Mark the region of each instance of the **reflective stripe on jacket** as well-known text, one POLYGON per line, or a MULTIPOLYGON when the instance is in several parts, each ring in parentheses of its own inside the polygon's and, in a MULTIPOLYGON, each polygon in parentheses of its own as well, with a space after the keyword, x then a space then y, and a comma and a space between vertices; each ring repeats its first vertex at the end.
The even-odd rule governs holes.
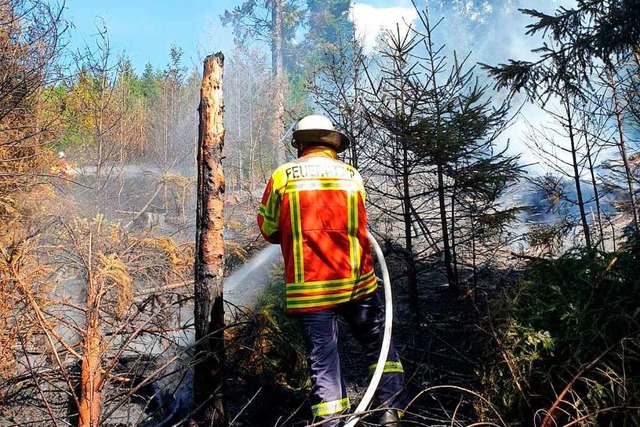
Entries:
POLYGON ((258 216, 258 223, 262 234, 267 241, 280 244, 285 263, 286 301, 287 313, 318 311, 377 292, 377 280, 374 274, 370 243, 366 234, 367 220, 364 206, 365 192, 361 177, 355 168, 336 159, 333 150, 314 146, 299 159, 286 163, 275 170, 265 190, 258 216))

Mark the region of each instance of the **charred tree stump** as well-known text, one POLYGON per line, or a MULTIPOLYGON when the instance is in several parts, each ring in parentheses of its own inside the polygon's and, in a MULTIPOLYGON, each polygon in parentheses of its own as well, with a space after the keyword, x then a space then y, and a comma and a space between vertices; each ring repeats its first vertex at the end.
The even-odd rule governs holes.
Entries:
POLYGON ((194 297, 195 295, 194 320, 196 337, 194 377, 194 398, 195 420, 201 426, 228 426, 228 416, 223 393, 224 389, 223 368, 225 364, 223 286, 224 251, 223 230, 223 216, 225 181, 221 163, 225 132, 223 122, 224 103, 222 86, 224 55, 220 52, 205 59, 199 110, 198 171, 198 187, 195 274, 194 297))

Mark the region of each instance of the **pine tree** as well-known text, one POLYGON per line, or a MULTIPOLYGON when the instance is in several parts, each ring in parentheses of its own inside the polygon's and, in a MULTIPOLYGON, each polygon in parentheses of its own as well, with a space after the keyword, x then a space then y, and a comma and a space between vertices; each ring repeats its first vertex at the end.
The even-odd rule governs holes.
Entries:
POLYGON ((285 159, 286 149, 281 138, 285 129, 285 90, 287 83, 286 70, 290 64, 285 63, 285 59, 292 50, 296 31, 301 19, 301 14, 297 0, 246 0, 243 4, 230 11, 226 10, 220 18, 223 24, 233 26, 236 46, 245 46, 256 40, 263 40, 269 45, 272 55, 272 71, 274 79, 274 85, 279 89, 275 92, 274 109, 274 117, 271 127, 271 139, 273 146, 274 163, 282 163, 285 159))
MULTIPOLYGON (((377 143, 368 154, 377 171, 384 176, 385 185, 373 184, 371 201, 391 222, 400 221, 403 225, 404 252, 413 259, 419 251, 431 250, 442 255, 449 287, 454 291, 459 291, 459 273, 467 260, 462 260, 460 248, 471 247, 469 259, 475 257, 481 247, 504 232, 504 225, 513 219, 515 210, 500 208, 499 198, 520 173, 516 156, 506 155, 506 150, 497 150, 497 140, 508 119, 508 103, 494 105, 485 86, 481 86, 473 74, 473 69, 455 57, 450 66, 442 49, 434 46, 428 13, 423 10, 420 14, 424 30, 402 34, 398 29, 387 38, 387 48, 382 54, 388 59, 381 64, 381 80, 373 80, 365 107, 378 136, 377 143), (483 234, 475 231, 481 228, 487 231, 483 234)), ((417 287, 411 291, 414 297, 418 295, 417 287)), ((414 279, 409 276, 410 288, 414 279)))
POLYGON ((627 196, 632 213, 634 227, 638 229, 637 192, 631 171, 629 146, 625 136, 624 113, 621 106, 621 91, 625 91, 616 81, 625 79, 619 77, 619 73, 625 74, 629 58, 637 56, 640 39, 640 31, 636 22, 640 12, 640 3, 633 1, 611 2, 603 0, 579 0, 575 8, 569 9, 560 6, 553 15, 526 8, 523 12, 537 21, 528 26, 528 35, 549 34, 551 40, 533 51, 539 55, 535 61, 511 60, 507 63, 496 66, 482 65, 495 79, 497 88, 509 88, 513 92, 524 91, 529 99, 544 106, 552 99, 561 103, 564 112, 570 152, 573 158, 571 166, 577 193, 583 231, 587 245, 591 247, 584 203, 581 199, 580 170, 581 159, 577 156, 578 146, 576 130, 573 122, 574 104, 588 102, 598 81, 604 80, 611 93, 613 104, 608 111, 605 105, 601 105, 600 111, 615 121, 617 130, 616 145, 621 158, 627 190, 627 196))
POLYGON ((298 50, 300 59, 307 74, 326 62, 331 52, 336 52, 341 48, 348 47, 355 36, 355 30, 353 22, 349 18, 351 0, 331 0, 327 1, 317 0, 307 0, 306 27, 305 39, 298 50))

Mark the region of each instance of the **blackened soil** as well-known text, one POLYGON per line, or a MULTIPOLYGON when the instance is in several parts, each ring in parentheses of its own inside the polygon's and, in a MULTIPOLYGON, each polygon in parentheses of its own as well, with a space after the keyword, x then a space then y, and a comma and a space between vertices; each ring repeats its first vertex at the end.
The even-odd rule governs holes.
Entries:
MULTIPOLYGON (((444 426, 465 426, 477 421, 474 406, 479 388, 477 346, 482 338, 478 326, 478 310, 471 293, 463 297, 450 291, 442 274, 435 268, 423 268, 419 280, 419 314, 416 321, 412 312, 401 261, 390 263, 393 286, 394 319, 393 340, 401 356, 406 375, 407 389, 412 399, 405 412, 405 425, 444 426)), ((304 426, 312 422, 307 400, 308 389, 298 380, 289 381, 301 371, 292 367, 292 372, 273 373, 261 368, 262 375, 248 375, 246 369, 230 380, 228 389, 229 411, 233 420, 232 426, 304 426)), ((362 349, 349 333, 346 325, 341 325, 341 355, 342 367, 353 409, 357 406, 368 385, 369 373, 362 356, 362 349)), ((372 407, 370 416, 358 425, 375 425, 376 408, 372 407)))

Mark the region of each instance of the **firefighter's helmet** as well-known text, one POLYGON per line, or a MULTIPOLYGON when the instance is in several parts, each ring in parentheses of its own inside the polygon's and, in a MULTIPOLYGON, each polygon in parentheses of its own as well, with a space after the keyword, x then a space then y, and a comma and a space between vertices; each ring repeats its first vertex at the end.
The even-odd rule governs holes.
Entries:
POLYGON ((293 138, 292 145, 297 149, 301 143, 324 145, 328 145, 334 148, 337 153, 345 151, 350 145, 350 138, 343 133, 335 129, 330 119, 321 115, 309 115, 299 120, 293 133, 293 138))

